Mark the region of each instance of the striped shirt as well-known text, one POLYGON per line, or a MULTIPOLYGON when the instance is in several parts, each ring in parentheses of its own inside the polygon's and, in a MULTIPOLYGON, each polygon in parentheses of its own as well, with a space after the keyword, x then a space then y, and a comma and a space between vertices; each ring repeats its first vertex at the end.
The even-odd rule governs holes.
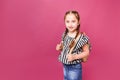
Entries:
MULTIPOLYGON (((74 64, 79 63, 83 60, 80 59, 77 59, 70 62, 69 63, 66 57, 66 56, 69 52, 70 51, 69 44, 74 38, 67 35, 66 35, 63 41, 63 45, 64 45, 62 50, 60 54, 58 60, 59 58, 59 61, 65 64, 74 64)), ((80 54, 82 51, 82 46, 89 43, 89 40, 88 36, 87 35, 81 34, 77 43, 74 48, 72 52, 72 54, 80 54)), ((64 34, 63 32, 62 39, 63 39, 64 34)), ((89 45, 90 45, 91 44, 89 44, 89 45)))

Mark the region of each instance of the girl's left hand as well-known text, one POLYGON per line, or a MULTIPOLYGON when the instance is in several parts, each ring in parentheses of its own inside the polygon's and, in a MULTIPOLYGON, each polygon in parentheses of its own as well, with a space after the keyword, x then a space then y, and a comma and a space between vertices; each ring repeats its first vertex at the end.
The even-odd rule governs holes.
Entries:
POLYGON ((68 61, 72 61, 75 60, 75 54, 67 54, 67 57, 68 61))

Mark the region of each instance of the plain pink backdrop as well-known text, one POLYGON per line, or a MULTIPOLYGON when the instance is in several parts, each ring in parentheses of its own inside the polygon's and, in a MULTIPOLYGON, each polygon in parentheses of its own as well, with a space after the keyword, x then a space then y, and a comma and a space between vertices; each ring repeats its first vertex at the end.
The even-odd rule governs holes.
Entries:
POLYGON ((120 80, 120 75, 119 77, 120 69, 120 47, 120 1, 118 0, 0 0, 0 80, 63 80, 63 76, 62 65, 58 60, 58 58, 59 52, 55 50, 56 45, 61 39, 62 32, 66 29, 65 28, 63 17, 66 11, 71 10, 76 10, 80 13, 81 19, 81 27, 80 31, 84 31, 90 38, 90 39, 92 46, 92 50, 88 62, 83 64, 83 80, 120 80))

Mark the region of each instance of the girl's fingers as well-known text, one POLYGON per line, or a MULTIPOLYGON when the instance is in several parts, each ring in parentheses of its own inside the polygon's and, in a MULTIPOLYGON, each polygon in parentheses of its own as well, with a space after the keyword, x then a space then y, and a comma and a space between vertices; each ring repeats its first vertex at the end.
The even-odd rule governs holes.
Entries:
POLYGON ((67 56, 68 61, 71 61, 72 57, 71 53, 70 55, 69 53, 67 56))
POLYGON ((56 49, 59 50, 61 49, 61 44, 57 44, 56 49))
POLYGON ((60 42, 63 43, 63 41, 60 42))
POLYGON ((60 47, 60 44, 58 44, 56 45, 60 47))
POLYGON ((61 46, 63 43, 63 41, 61 41, 60 44, 61 46))

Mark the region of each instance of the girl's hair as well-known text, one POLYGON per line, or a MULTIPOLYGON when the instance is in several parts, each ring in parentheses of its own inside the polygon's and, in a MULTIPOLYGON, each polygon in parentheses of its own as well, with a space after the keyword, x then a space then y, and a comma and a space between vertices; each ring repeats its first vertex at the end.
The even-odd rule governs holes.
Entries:
MULTIPOLYGON (((65 13, 64 20, 65 20, 67 15, 70 14, 74 14, 76 18, 78 21, 79 22, 80 21, 80 17, 78 12, 76 11, 68 11, 65 13)), ((76 40, 76 36, 77 37, 79 32, 80 24, 78 25, 76 31, 77 29, 77 33, 75 37, 76 40)), ((72 41, 71 42, 69 46, 71 49, 73 45, 74 45, 75 41, 74 40, 72 41)), ((64 39, 68 32, 68 29, 66 28, 63 38, 64 39)))

